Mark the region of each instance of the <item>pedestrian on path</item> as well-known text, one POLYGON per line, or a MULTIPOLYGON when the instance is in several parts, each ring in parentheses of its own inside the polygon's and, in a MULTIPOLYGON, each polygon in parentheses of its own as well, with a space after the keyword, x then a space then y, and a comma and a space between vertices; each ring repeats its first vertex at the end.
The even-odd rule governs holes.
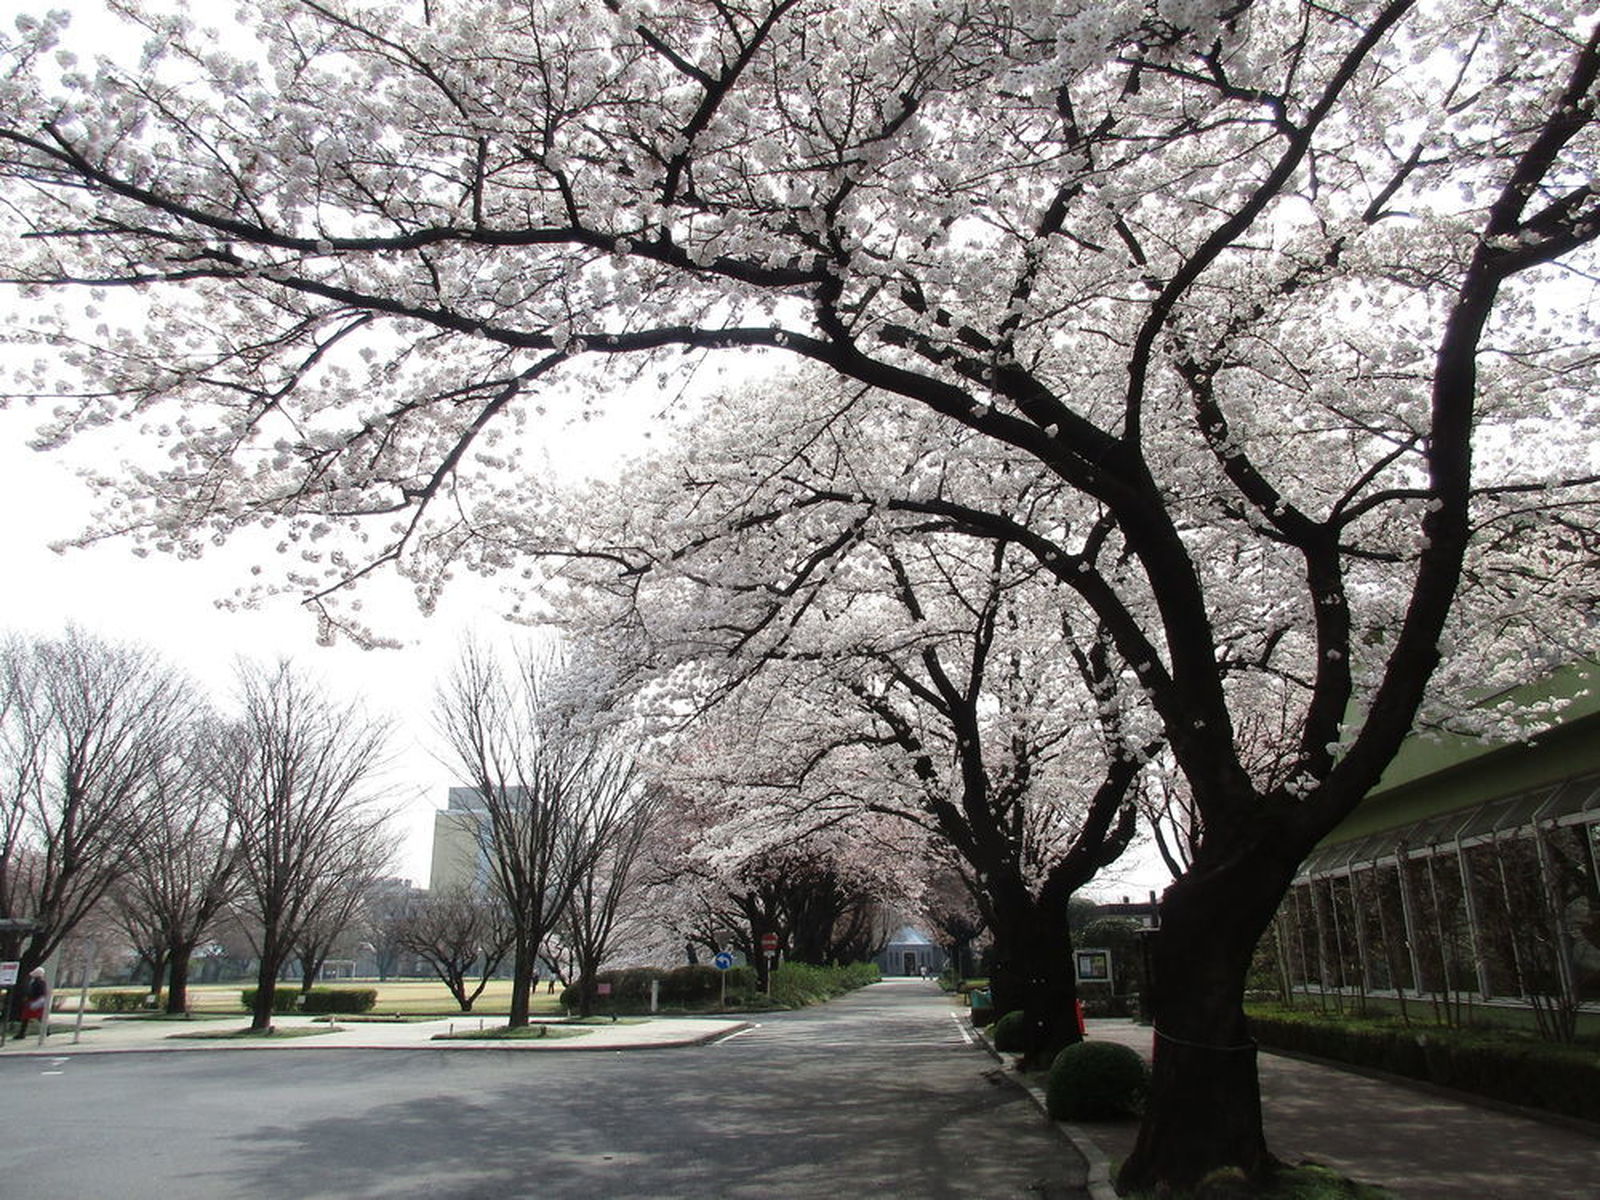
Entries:
POLYGON ((35 967, 30 973, 24 1002, 21 1015, 21 1025, 17 1035, 18 1039, 25 1037, 30 1019, 44 1022, 49 1007, 49 988, 45 978, 45 970, 41 967, 35 967))

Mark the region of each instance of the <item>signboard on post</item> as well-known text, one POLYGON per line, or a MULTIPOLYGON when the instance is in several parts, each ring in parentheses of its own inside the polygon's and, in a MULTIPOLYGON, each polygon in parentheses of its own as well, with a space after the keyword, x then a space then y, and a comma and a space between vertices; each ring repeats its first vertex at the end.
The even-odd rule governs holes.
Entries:
POLYGON ((5 961, 0 963, 0 987, 10 987, 16 985, 19 975, 20 963, 16 961, 5 961))
POLYGON ((769 955, 775 953, 778 947, 778 937, 776 933, 769 932, 762 934, 760 941, 762 951, 769 955))
POLYGON ((726 951, 723 951, 716 954, 713 960, 714 966, 720 971, 728 971, 734 966, 734 959, 732 954, 726 951))
POLYGON ((1077 982, 1082 983, 1099 983, 1108 985, 1112 983, 1111 951, 1103 949, 1078 949, 1074 953, 1077 982))

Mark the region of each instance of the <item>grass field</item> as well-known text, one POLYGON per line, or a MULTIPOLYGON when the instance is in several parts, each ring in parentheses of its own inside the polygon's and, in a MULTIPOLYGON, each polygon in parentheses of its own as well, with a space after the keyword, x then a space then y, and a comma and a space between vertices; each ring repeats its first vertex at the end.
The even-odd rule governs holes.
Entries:
MULTIPOLYGON (((379 994, 373 1015, 454 1015, 461 1012, 447 989, 439 981, 410 979, 384 981, 357 979, 324 985, 330 987, 375 988, 379 994)), ((189 992, 191 1009, 197 1015, 244 1013, 241 994, 244 989, 253 986, 253 981, 239 981, 227 984, 191 985, 189 992)), ((509 980, 492 980, 474 1004, 472 1015, 503 1016, 509 1012, 511 985, 509 980)), ((557 1014, 561 1012, 558 1002, 560 987, 553 994, 542 984, 536 991, 532 1008, 534 1014, 557 1014)), ((136 990, 126 987, 90 988, 91 1004, 94 993, 136 990)), ((62 997, 68 1006, 75 1006, 76 990, 62 997)), ((296 988, 295 983, 280 983, 279 987, 296 988)))

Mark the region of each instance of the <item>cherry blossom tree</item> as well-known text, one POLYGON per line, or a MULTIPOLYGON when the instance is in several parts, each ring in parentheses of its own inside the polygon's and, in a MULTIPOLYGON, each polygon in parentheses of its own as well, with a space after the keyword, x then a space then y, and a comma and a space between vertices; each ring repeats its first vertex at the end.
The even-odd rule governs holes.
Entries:
POLYGON ((767 348, 907 402, 1032 465, 1106 513, 1105 555, 1084 553, 1092 525, 994 510, 984 494, 891 497, 1028 552, 1083 601, 1148 694, 1201 821, 1192 859, 1166 896, 1152 951, 1158 1043, 1153 1098, 1123 1183, 1186 1187, 1219 1166, 1270 1170, 1240 999, 1250 952, 1300 859, 1375 783, 1419 713, 1448 712, 1458 685, 1498 686, 1530 670, 1532 645, 1591 651, 1591 576, 1562 567, 1592 560, 1594 340, 1587 299, 1600 213, 1594 181, 1597 26, 1560 2, 1277 0, 1152 6, 1134 0, 910 5, 809 0, 474 4, 286 0, 257 7, 254 45, 232 54, 182 19, 119 3, 146 50, 130 67, 58 54, 64 16, 26 18, 5 43, 0 110, 7 274, 30 302, 15 335, 49 349, 10 390, 48 404, 42 445, 129 414, 173 457, 105 477, 130 493, 98 526, 189 556, 246 524, 272 525, 295 564, 276 584, 308 595, 330 626, 355 627, 347 585, 386 561, 416 578, 425 604, 453 569, 497 570, 517 562, 519 420, 556 433, 559 405, 650 404, 642 387, 690 351, 767 348), (1274 769, 1253 771, 1236 738, 1239 700, 1282 702, 1274 769), (105 302, 128 290, 135 315, 105 302))
MULTIPOLYGON (((763 935, 773 935, 784 958, 821 965, 865 961, 876 955, 889 931, 890 913, 916 910, 927 849, 925 834, 899 818, 872 811, 865 797, 882 796, 890 778, 870 761, 853 761, 822 740, 814 706, 804 702, 784 707, 752 687, 696 719, 693 734, 678 743, 674 756, 653 768, 668 794, 648 850, 647 880, 651 910, 690 954, 740 951, 756 971, 758 987, 765 989, 769 962, 763 947, 763 935)), ((769 676, 762 677, 780 695, 786 685, 769 676)))
POLYGON ((910 462, 900 432, 909 420, 860 419, 851 401, 795 386, 769 397, 739 397, 684 430, 682 452, 636 463, 618 485, 574 492, 552 522, 580 531, 563 544, 552 528, 538 542, 563 584, 579 583, 592 597, 559 588, 560 619, 652 654, 656 671, 669 679, 690 663, 702 669, 699 705, 718 704, 731 686, 753 692, 737 718, 755 737, 734 737, 727 782, 761 786, 784 800, 782 824, 828 822, 849 804, 913 821, 966 880, 995 939, 991 978, 997 1008, 1026 1010, 1029 1050, 1042 1062, 1077 1034, 1067 899, 1124 849, 1134 834, 1140 770, 1160 746, 1159 732, 1093 619, 1034 557, 1005 539, 976 539, 925 512, 899 517, 855 498, 894 493, 921 471, 943 488, 972 487, 988 471, 1010 470, 1010 493, 990 482, 990 503, 1025 512, 1056 489, 1040 473, 970 455, 949 469, 956 450, 938 427, 927 429, 910 462), (848 754, 854 759, 819 773, 822 758, 848 754), (864 746, 888 755, 887 761, 862 763, 864 746), (842 785, 852 772, 880 787, 842 785))

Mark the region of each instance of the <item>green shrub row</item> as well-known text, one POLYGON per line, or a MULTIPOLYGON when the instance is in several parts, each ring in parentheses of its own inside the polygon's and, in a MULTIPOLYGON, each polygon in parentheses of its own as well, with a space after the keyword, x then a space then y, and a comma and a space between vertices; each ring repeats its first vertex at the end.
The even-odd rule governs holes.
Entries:
MULTIPOLYGON (((345 1013, 356 1014, 369 1012, 376 1004, 378 990, 370 988, 314 988, 304 994, 304 1003, 300 1003, 302 994, 296 986, 274 988, 272 1011, 277 1014, 334 1014, 345 1013)), ((258 989, 248 988, 241 993, 243 1005, 247 1010, 253 1010, 258 989)))
POLYGON ((825 967, 795 962, 785 962, 771 973, 771 999, 778 1004, 793 1008, 821 1002, 880 980, 881 972, 875 963, 862 963, 825 967))
MULTIPOLYGON (((659 983, 659 1004, 665 1008, 693 1008, 716 1006, 723 993, 724 975, 728 1007, 743 1007, 756 999, 756 970, 739 966, 724 973, 704 964, 669 969, 639 968, 599 972, 595 983, 609 985, 609 994, 595 996, 590 1007, 598 1013, 636 1013, 648 1011, 652 980, 659 983)), ((881 976, 876 964, 822 967, 786 962, 772 972, 771 1002, 779 1006, 798 1007, 819 1002, 879 980, 881 976)), ((560 1001, 565 1008, 578 1009, 580 996, 576 983, 562 990, 560 1001)))
POLYGON ((1438 1028, 1421 1029, 1372 1021, 1357 1023, 1324 1019, 1315 1015, 1279 1011, 1250 1015, 1255 1038, 1264 1046, 1370 1068, 1523 1106, 1532 1107, 1590 1121, 1600 1121, 1600 1057, 1591 1049, 1520 1040, 1514 1034, 1438 1028))
MULTIPOLYGON (((596 984, 609 985, 610 994, 595 996, 592 1006, 598 1012, 648 1012, 652 982, 659 983, 659 1002, 662 1007, 677 1008, 705 1007, 716 1004, 722 994, 724 974, 729 998, 750 994, 755 988, 755 971, 748 967, 736 967, 724 973, 710 965, 687 965, 670 969, 648 967, 599 972, 596 984)), ((571 1010, 579 1007, 579 988, 575 983, 562 990, 559 1003, 571 1010)))
MULTIPOLYGON (((91 997, 91 1005, 95 1011, 113 1013, 142 1012, 148 1009, 146 1001, 151 993, 141 990, 120 990, 116 991, 95 992, 91 997)), ((155 1007, 159 1007, 160 1001, 165 997, 158 997, 155 1007)))

